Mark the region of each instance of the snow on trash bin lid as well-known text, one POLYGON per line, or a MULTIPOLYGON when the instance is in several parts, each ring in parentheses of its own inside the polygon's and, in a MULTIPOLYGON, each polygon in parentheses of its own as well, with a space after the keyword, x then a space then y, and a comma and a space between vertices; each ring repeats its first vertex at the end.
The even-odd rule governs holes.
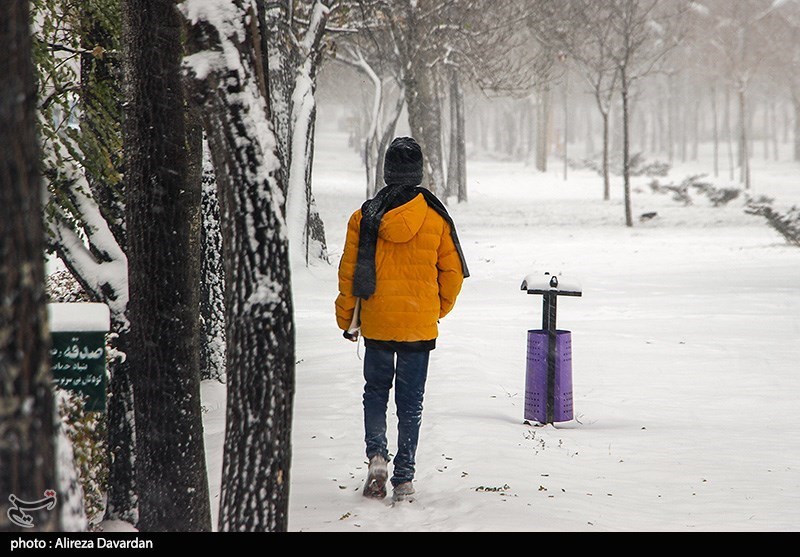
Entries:
POLYGON ((110 310, 106 304, 96 303, 53 303, 47 304, 50 329, 51 332, 108 332, 110 328, 110 310))
POLYGON ((582 296, 582 287, 578 282, 571 280, 564 279, 563 277, 555 276, 558 282, 556 287, 551 285, 554 276, 547 274, 530 274, 522 281, 521 290, 526 291, 531 294, 541 294, 547 292, 554 292, 559 295, 568 296, 574 296, 578 297, 582 296))

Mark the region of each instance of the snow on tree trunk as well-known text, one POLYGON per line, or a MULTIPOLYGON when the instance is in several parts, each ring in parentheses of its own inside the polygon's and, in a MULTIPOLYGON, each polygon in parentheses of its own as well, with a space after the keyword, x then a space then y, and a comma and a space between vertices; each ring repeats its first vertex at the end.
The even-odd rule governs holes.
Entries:
POLYGON ((256 0, 261 28, 266 30, 261 36, 262 60, 267 62, 266 74, 270 85, 269 91, 271 111, 279 159, 281 163, 281 185, 286 193, 289 181, 289 171, 292 152, 291 141, 291 110, 294 74, 293 57, 290 48, 293 38, 289 22, 290 4, 292 0, 268 3, 264 0, 256 0))
POLYGON ((301 59, 296 71, 291 101, 290 140, 291 156, 288 177, 288 192, 286 198, 286 219, 288 228, 290 252, 294 264, 308 264, 311 254, 317 259, 327 260, 327 249, 325 244, 324 227, 314 202, 311 188, 316 114, 316 75, 322 55, 322 41, 330 9, 325 1, 317 0, 312 10, 307 30, 299 46, 301 59))
POLYGON ((260 89, 255 51, 261 42, 258 27, 251 25, 256 8, 254 1, 244 0, 217 5, 201 0, 185 0, 180 7, 189 24, 189 48, 193 52, 184 63, 195 101, 201 105, 220 194, 226 287, 227 385, 227 411, 219 529, 223 531, 286 531, 291 457, 290 433, 294 386, 294 329, 287 230, 281 209, 283 198, 278 160, 267 100, 260 89))
POLYGON ((202 378, 225 382, 225 333, 224 298, 225 284, 222 251, 222 235, 220 225, 220 208, 217 193, 217 185, 207 141, 203 142, 202 217, 201 242, 201 285, 200 314, 204 339, 201 343, 201 370, 202 378))
POLYGON ((289 234, 289 244, 294 264, 306 264, 308 251, 307 238, 309 234, 309 211, 310 201, 308 189, 307 174, 313 147, 313 120, 316 114, 316 102, 314 96, 314 82, 311 76, 312 62, 310 56, 298 71, 292 102, 292 135, 291 148, 292 156, 290 166, 286 214, 289 234))
POLYGON ((139 529, 145 531, 210 531, 210 513, 200 400, 199 354, 196 331, 197 302, 192 285, 190 250, 190 203, 186 195, 188 169, 184 102, 180 70, 182 47, 180 18, 172 0, 126 0, 123 4, 124 63, 126 96, 124 127, 126 170, 126 218, 130 299, 127 310, 131 328, 128 358, 132 371, 136 433, 136 482, 139 499, 139 529))
MULTIPOLYGON (((31 531, 13 524, 8 513, 10 496, 31 502, 42 499, 47 491, 57 489, 54 417, 54 399, 50 369, 44 282, 44 234, 39 166, 39 151, 35 129, 36 94, 32 58, 28 0, 4 0, 0 31, 0 122, 0 204, 0 472, 0 531, 31 531)), ((36 531, 56 531, 61 529, 59 511, 31 511, 36 531)))

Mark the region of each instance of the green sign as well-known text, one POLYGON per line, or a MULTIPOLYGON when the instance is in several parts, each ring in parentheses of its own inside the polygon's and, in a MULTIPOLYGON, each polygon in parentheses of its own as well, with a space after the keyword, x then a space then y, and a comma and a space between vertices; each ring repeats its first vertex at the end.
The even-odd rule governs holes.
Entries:
POLYGON ((105 410, 106 394, 106 369, 105 332, 53 332, 52 337, 52 346, 51 351, 52 371, 56 385, 63 389, 80 393, 85 396, 85 410, 101 412, 105 410))

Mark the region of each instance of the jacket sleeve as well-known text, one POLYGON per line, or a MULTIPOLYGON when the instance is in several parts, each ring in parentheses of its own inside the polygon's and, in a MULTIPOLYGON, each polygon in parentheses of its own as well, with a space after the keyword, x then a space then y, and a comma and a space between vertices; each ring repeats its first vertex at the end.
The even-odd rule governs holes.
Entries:
POLYGON ((460 257, 453 241, 449 224, 445 222, 443 231, 438 251, 438 277, 440 304, 440 318, 444 318, 453 308, 461 290, 464 278, 460 257))
POLYGON ((360 211, 352 215, 349 222, 343 254, 339 264, 338 279, 339 294, 335 302, 336 317, 339 328, 344 331, 350 328, 356 303, 356 298, 353 294, 353 280, 358 254, 360 219, 360 211))

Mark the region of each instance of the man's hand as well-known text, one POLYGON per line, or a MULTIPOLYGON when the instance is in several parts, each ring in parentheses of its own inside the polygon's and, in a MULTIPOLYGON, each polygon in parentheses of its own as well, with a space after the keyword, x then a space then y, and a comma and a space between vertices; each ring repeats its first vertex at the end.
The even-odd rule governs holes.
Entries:
POLYGON ((346 339, 352 342, 358 342, 359 337, 359 333, 357 331, 353 333, 351 333, 348 331, 344 331, 343 336, 346 339))

